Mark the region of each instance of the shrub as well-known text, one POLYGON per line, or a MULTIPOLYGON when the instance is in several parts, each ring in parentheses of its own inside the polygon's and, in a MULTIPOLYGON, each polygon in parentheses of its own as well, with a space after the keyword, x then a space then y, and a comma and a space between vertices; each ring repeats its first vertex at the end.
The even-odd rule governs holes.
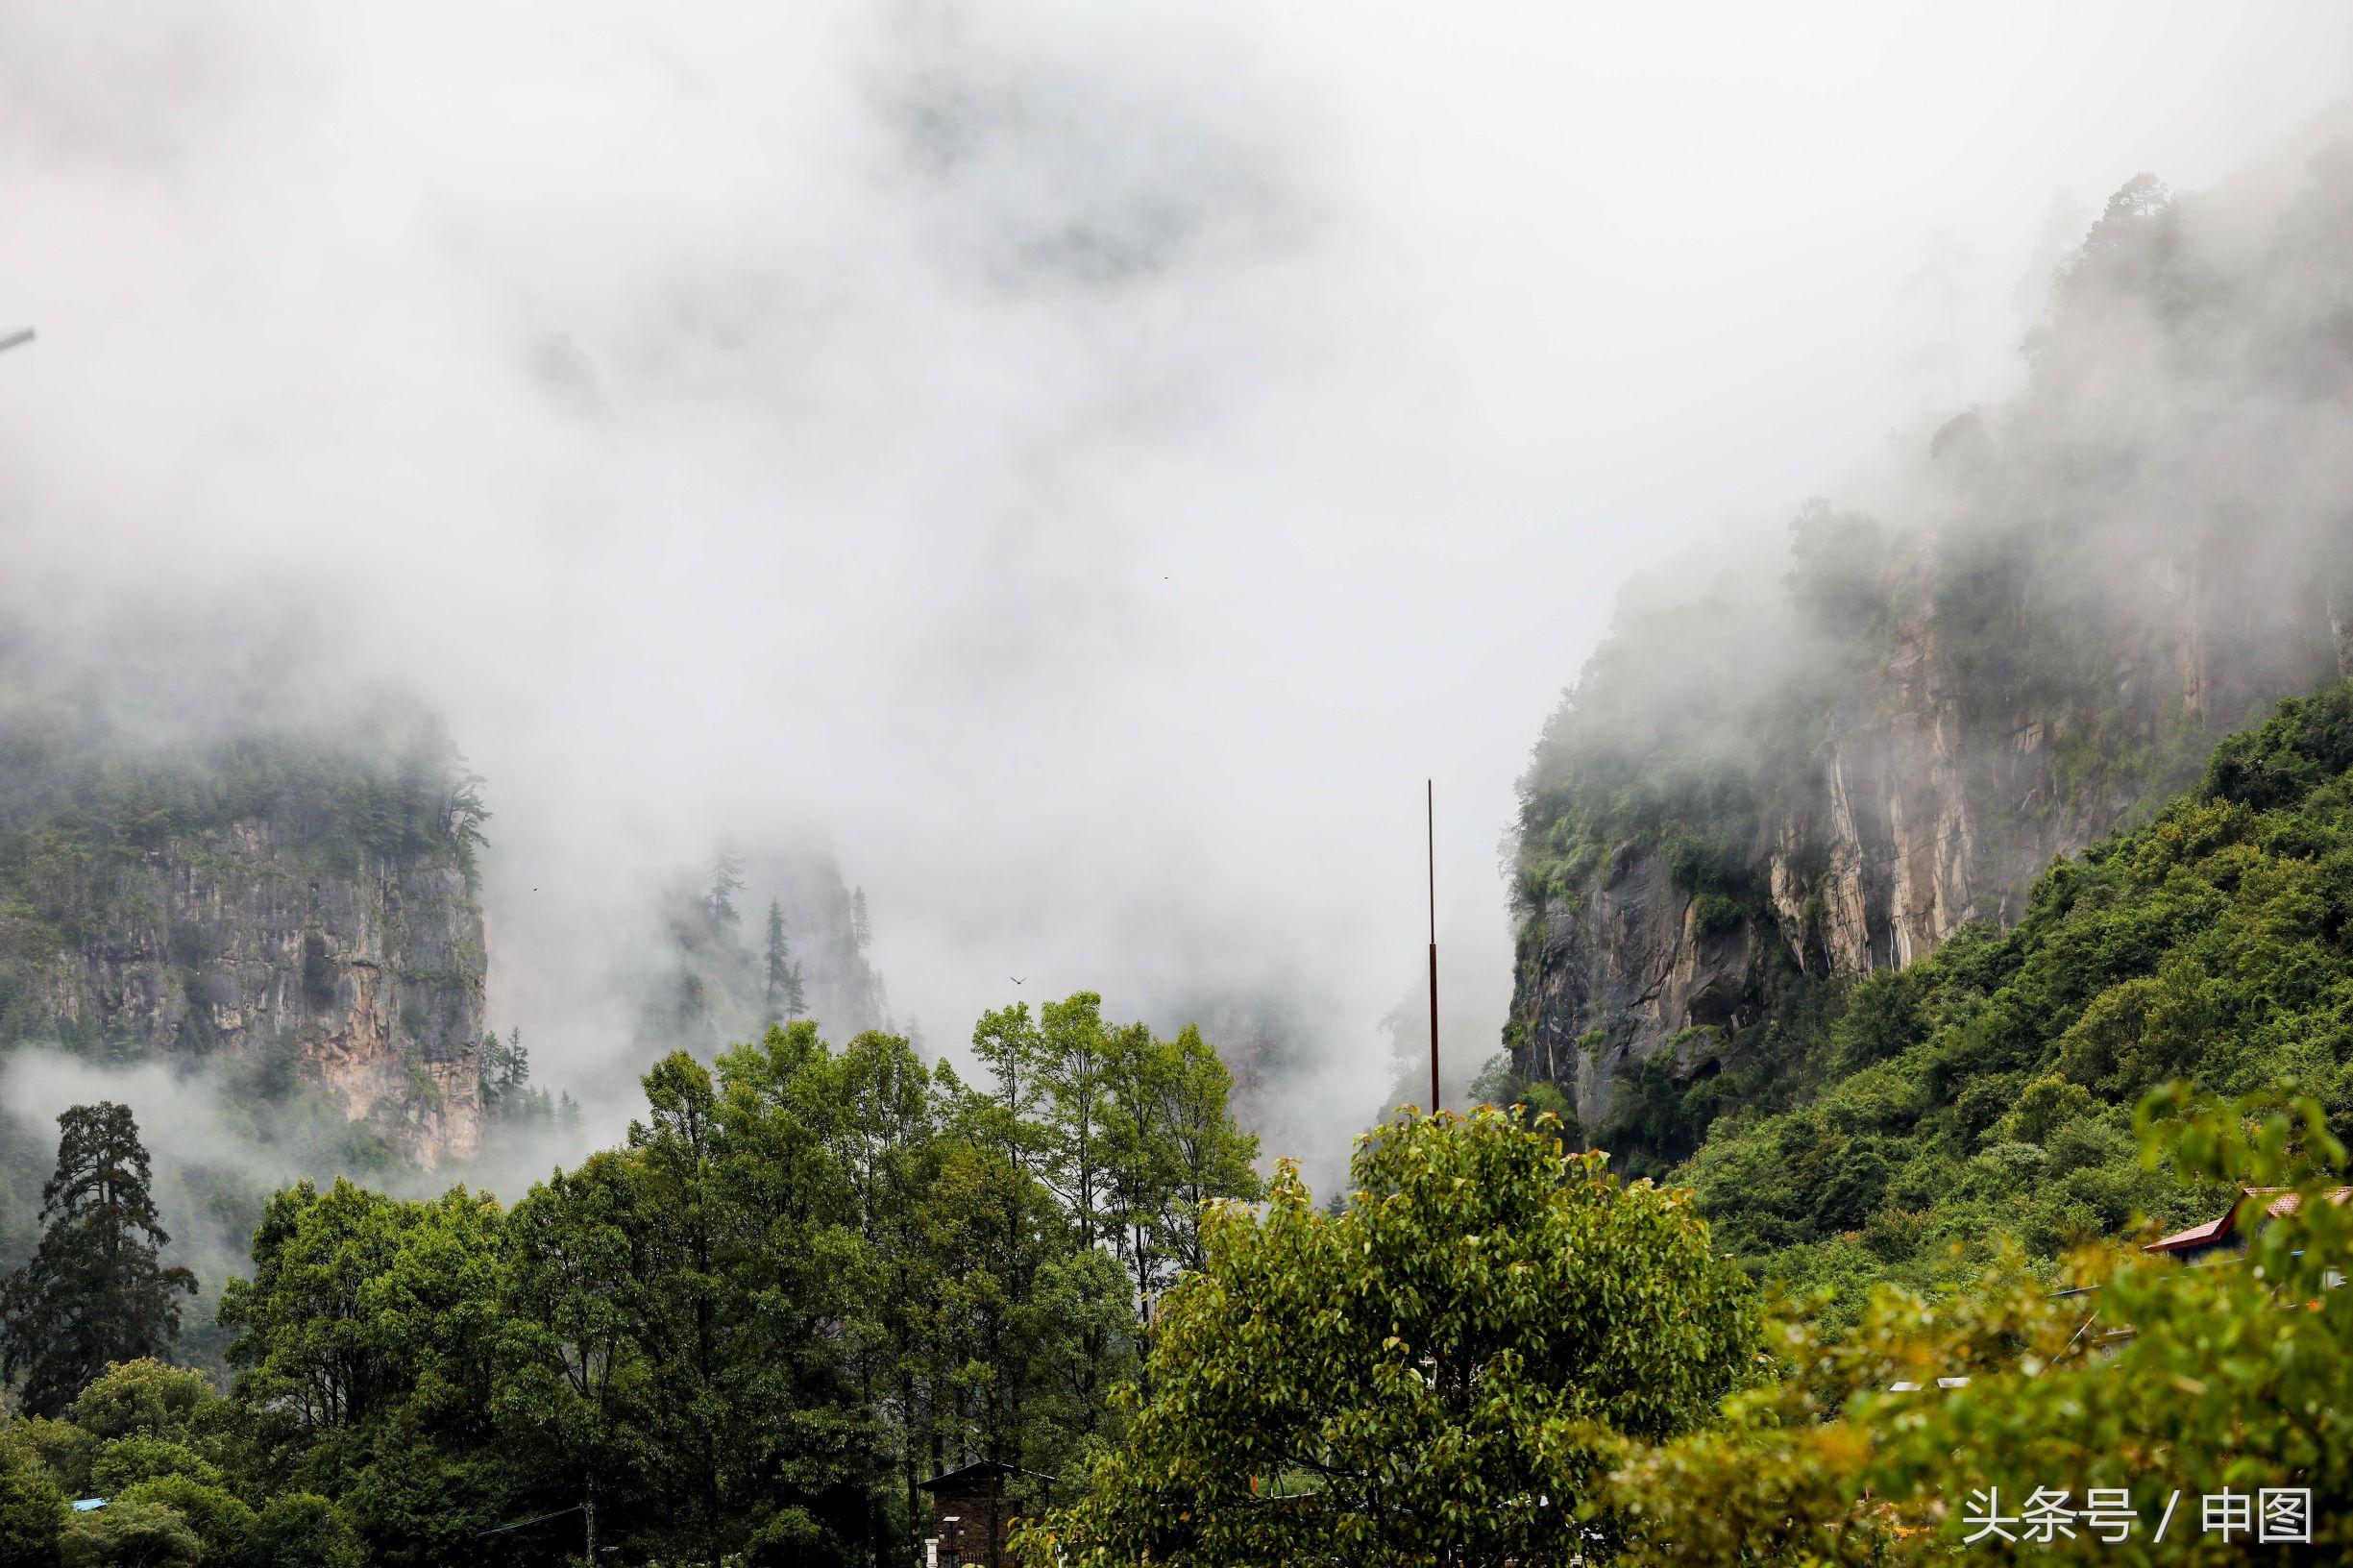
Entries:
POLYGON ((52 1568, 57 1560, 59 1539, 68 1514, 66 1500, 35 1452, 15 1432, 0 1439, 0 1568, 52 1568))
POLYGON ((186 1446, 167 1439, 135 1435, 109 1442, 98 1450, 91 1464, 90 1484, 98 1495, 114 1496, 145 1481, 160 1477, 174 1476, 189 1478, 207 1486, 219 1486, 224 1481, 219 1468, 186 1446))
POLYGON ((294 1492, 272 1497, 262 1510, 252 1534, 248 1556, 249 1568, 362 1568, 366 1558, 352 1525, 327 1499, 311 1493, 294 1492))
POLYGON ((193 1568, 204 1559, 204 1544, 194 1530, 176 1509, 158 1502, 118 1500, 104 1507, 72 1515, 61 1536, 59 1557, 61 1568, 193 1568))
POLYGON ((72 1407, 72 1423, 100 1442, 132 1435, 180 1438, 201 1415, 223 1403, 211 1384, 202 1373, 146 1359, 113 1365, 83 1390, 72 1407))
POLYGON ((186 1475, 169 1475, 143 1481, 116 1495, 113 1504, 151 1503, 168 1507, 182 1516, 201 1541, 206 1564, 243 1564, 257 1516, 250 1507, 221 1487, 206 1484, 186 1475))

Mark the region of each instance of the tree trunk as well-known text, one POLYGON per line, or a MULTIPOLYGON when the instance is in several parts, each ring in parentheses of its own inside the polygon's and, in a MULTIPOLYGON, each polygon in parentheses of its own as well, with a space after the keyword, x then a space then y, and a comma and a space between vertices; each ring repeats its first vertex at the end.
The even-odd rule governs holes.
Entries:
POLYGON ((586 1557, 590 1568, 594 1568, 598 1561, 597 1509, 595 1484, 592 1477, 586 1485, 583 1506, 586 1557))

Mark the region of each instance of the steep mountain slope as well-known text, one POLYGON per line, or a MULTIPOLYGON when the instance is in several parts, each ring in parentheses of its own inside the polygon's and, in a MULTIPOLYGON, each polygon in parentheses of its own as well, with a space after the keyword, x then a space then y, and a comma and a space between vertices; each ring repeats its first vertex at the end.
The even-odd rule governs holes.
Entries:
POLYGON ((2152 1087, 2180 1078, 2234 1097, 2288 1081, 2322 1103, 2340 1139, 2353 1135, 2353 683, 2297 702, 2217 749, 2199 788, 2169 804, 2147 824, 2055 865, 2036 883, 2022 919, 2005 933, 1972 926, 1924 961, 1856 986, 1808 1030, 1810 1080, 1794 1108, 1775 1115, 1736 1108, 1715 1122, 1687 1171, 1721 1245, 1786 1281, 1826 1284, 1887 1273, 1927 1278, 1974 1268, 2005 1236, 2046 1256, 2076 1237, 2113 1234, 2143 1213, 2174 1225, 2213 1217, 2226 1203, 2140 1165, 2133 1107, 2152 1087))
POLYGON ((474 1155, 480 1146, 485 944, 472 879, 482 805, 437 724, 400 708, 357 715, 336 735, 252 729, 206 735, 145 732, 90 694, 19 693, 0 722, 0 1050, 35 1043, 113 1063, 158 1058, 230 1070, 245 1092, 266 1102, 314 1089, 398 1153, 424 1164, 474 1155))
POLYGON ((2055 282, 2048 315, 2028 343, 2030 382, 2010 405, 1959 415, 1934 432, 1868 515, 1811 502, 1789 527, 1785 548, 1638 588, 1535 748, 1517 832, 1518 977, 1507 1045, 1509 1077, 1569 1086, 1586 1131, 1640 1170, 1683 1157, 1720 1108, 1784 1097, 1823 1016, 1856 979, 1921 960, 1973 920, 2015 921, 2040 870, 2190 784, 2214 739, 2275 701, 2353 667, 2353 141, 2338 141, 2206 196, 2175 198, 2145 176, 2119 192, 2055 282))

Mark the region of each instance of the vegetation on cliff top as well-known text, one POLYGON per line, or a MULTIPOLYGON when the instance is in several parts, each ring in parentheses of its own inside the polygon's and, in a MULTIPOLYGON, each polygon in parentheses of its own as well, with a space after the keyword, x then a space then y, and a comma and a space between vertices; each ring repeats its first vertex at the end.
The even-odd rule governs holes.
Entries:
POLYGON ((1800 511, 1780 551, 1740 551, 1630 589, 1613 628, 1544 728, 1521 784, 1516 896, 1523 913, 1566 898, 1623 843, 1658 845, 1685 889, 1752 897, 1768 825, 1816 792, 1823 747, 1833 725, 1865 723, 1891 658, 1935 649, 1943 690, 1964 721, 2041 723, 2058 748, 2054 796, 2028 808, 2047 814, 2088 799, 2130 802, 2187 785, 2211 740, 2265 703, 2310 688, 2325 674, 2324 591, 2353 603, 2353 542, 2341 524, 2345 484, 2337 436, 2353 400, 2353 141, 2314 157, 2291 195, 2251 219, 2244 192, 2178 196, 2145 174, 2118 190, 2050 286, 2046 312, 2025 344, 2029 382, 2010 404, 1962 414, 1942 429, 1888 496, 1902 516, 1876 519, 1815 501, 1800 511), (2195 623, 2190 680, 2155 651, 2195 623))
MULTIPOLYGON (((1631 1173, 1664 1173, 1694 1154, 1717 1115, 1783 1112, 1889 1047, 1856 1042, 1911 1029, 1928 981, 1831 979, 1849 966, 1891 962, 1884 926, 1841 933, 1846 948, 1827 950, 1825 879, 1835 845, 1855 857, 1865 882, 1889 856, 1942 854, 1947 845, 1895 841, 1896 804, 1965 811, 1973 855, 1955 881, 1981 919, 2020 919, 2047 855, 2148 816, 2189 787, 2220 735, 2343 671, 2353 612, 2353 545, 2341 438, 2353 395, 2353 142, 2327 148, 2292 178, 2179 198, 2145 175, 2117 192, 2057 277, 2025 350, 2031 375, 2015 400, 1951 420, 1876 500, 1896 523, 1810 503, 1773 551, 1630 590, 1613 629, 1546 726, 1522 783, 1514 904, 1522 920, 1515 1003, 1495 1085, 1523 1090, 1535 1070, 1566 1076, 1576 1046, 1623 1044, 1628 1021, 1601 1011, 1572 1022, 1541 1013, 1546 959, 1586 899, 1642 851, 1663 868, 1700 936, 1752 933, 1750 968, 1704 1052, 1723 1073, 1695 1081, 1663 1052, 1631 1067, 1589 1136, 1631 1173), (1554 1034, 1544 1054, 1529 1048, 1539 1017, 1554 1034)), ((1820 1216, 1833 1231, 1878 1210, 1868 1140, 1851 1189, 1820 1216)), ((2005 939, 1964 931, 1941 973, 2004 961, 2005 939)), ((1817 1234, 1811 1213, 1743 1236, 1744 1246, 1777 1249, 1817 1234)), ((2113 1218, 2130 1194, 2114 1190, 2086 1205, 2113 1218)))
MULTIPOLYGON (((269 1149, 282 1170, 385 1172, 403 1162, 397 1095, 380 1101, 380 1115, 358 1123, 319 1077, 300 1033, 255 1017, 256 998, 279 996, 315 1020, 336 1014, 339 968, 314 914, 324 889, 363 927, 433 934, 432 969, 395 950, 386 974, 407 999, 424 991, 448 999, 435 1027, 461 1022, 484 963, 471 894, 486 814, 478 786, 437 719, 406 700, 362 696, 315 723, 279 687, 291 678, 277 661, 253 669, 60 670, 20 647, 0 657, 0 1058, 41 1047, 123 1067, 161 1051, 179 1072, 201 1070, 231 1138, 269 1149), (425 871, 395 914, 378 882, 425 871), (242 1013, 239 1050, 225 1051, 222 1018, 242 1013)), ((159 1192, 178 1237, 178 1256, 214 1277, 243 1254, 266 1190, 232 1160, 167 1159, 159 1192)), ((52 1146, 46 1117, 0 1116, 0 1266, 30 1256, 40 1229, 34 1210, 52 1146)), ((502 1115, 537 1107, 518 1062, 502 1068, 502 1115)), ((206 1311, 183 1349, 216 1365, 221 1342, 206 1311)), ((470 1028, 421 1043, 447 1050, 473 1046, 470 1028)), ((438 1105, 439 1090, 421 1083, 411 1103, 438 1105)))
MULTIPOLYGON (((386 707, 333 734, 262 729, 173 739, 145 736, 103 708, 25 697, 0 718, 0 1049, 26 1040, 55 1039, 66 1028, 39 980, 44 967, 128 923, 153 922, 154 912, 141 907, 137 871, 145 857, 166 850, 190 863, 228 854, 219 835, 240 823, 269 831, 269 863, 246 868, 355 876, 366 859, 383 865, 442 864, 460 870, 471 883, 486 813, 478 786, 437 720, 408 707, 386 707)), ((175 931, 172 961, 200 968, 206 934, 175 931)))

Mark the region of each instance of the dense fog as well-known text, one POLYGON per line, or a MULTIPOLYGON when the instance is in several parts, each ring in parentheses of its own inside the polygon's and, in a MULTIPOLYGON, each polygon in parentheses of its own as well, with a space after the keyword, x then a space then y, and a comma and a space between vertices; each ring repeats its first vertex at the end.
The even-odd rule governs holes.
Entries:
POLYGON ((12 658, 190 688, 180 722, 332 718, 342 694, 404 689, 439 712, 486 784, 492 1023, 525 1031, 543 1081, 581 1094, 595 1139, 618 1130, 643 1047, 631 996, 670 889, 732 839, 756 870, 828 856, 868 899, 889 1021, 953 1054, 983 1008, 1093 988, 1115 1017, 1202 1022, 1230 1046, 1269 1148, 1330 1163, 1392 1088, 1389 1013, 1421 1003, 1424 778, 1434 779, 1445 1026, 1458 1083, 1492 1053, 1509 996, 1509 919, 1499 848, 1532 739, 1599 637, 1623 577, 1727 528, 1777 538, 1808 494, 1883 494, 1888 455, 1965 406, 2013 393, 2052 267, 2137 172, 2194 191, 2295 141, 2353 86, 2353 14, 2337 6, 1854 6, 1573 16, 1553 8, 1062 6, 938 4, 18 8, 0 21, 0 313, 40 336, 0 358, 0 513, 12 658))

